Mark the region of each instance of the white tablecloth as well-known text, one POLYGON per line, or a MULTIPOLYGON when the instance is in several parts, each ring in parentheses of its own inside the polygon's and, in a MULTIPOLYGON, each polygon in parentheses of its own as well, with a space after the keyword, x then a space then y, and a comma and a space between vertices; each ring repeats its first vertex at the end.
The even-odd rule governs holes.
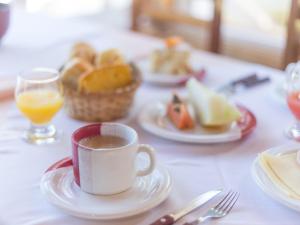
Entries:
MULTIPOLYGON (((61 142, 53 145, 45 146, 33 146, 25 143, 18 139, 8 139, 1 133, 0 141, 0 224, 29 225, 86 224, 84 225, 100 224, 115 225, 119 224, 130 225, 146 225, 165 213, 174 211, 201 193, 211 189, 220 187, 240 191, 240 198, 232 213, 223 219, 211 221, 210 224, 285 225, 293 225, 299 223, 300 214, 275 202, 264 194, 256 185, 252 179, 250 171, 252 162, 258 153, 270 147, 290 142, 283 134, 283 129, 292 122, 293 118, 285 105, 275 101, 270 94, 272 85, 263 85, 239 94, 235 97, 236 101, 243 103, 256 115, 258 124, 256 130, 248 137, 240 141, 225 144, 201 145, 177 143, 159 138, 143 131, 137 123, 135 116, 142 104, 149 100, 169 95, 173 88, 164 88, 143 84, 137 93, 135 105, 133 110, 135 114, 125 122, 136 129, 139 135, 141 143, 149 143, 156 148, 159 161, 168 167, 174 180, 174 185, 170 196, 165 202, 156 208, 144 214, 127 219, 106 222, 83 220, 67 215, 48 203, 42 195, 39 189, 40 179, 43 173, 51 164, 64 157, 70 155, 70 135, 74 129, 84 124, 67 117, 63 111, 53 120, 57 127, 65 133, 61 142)), ((79 20, 54 20, 38 15, 25 15, 17 11, 14 15, 10 31, 0 48, 0 75, 8 75, 15 76, 21 70, 36 66, 58 67, 65 60, 69 48, 75 40, 85 40, 91 42, 99 49, 114 47, 120 48, 128 57, 144 54, 161 43, 155 39, 124 31, 115 31, 103 25, 99 22, 98 26, 79 20)), ((208 76, 205 80, 205 85, 216 86, 236 77, 256 72, 267 74, 274 80, 282 73, 276 70, 255 64, 251 64, 199 51, 195 53, 199 59, 199 63, 203 64, 208 71, 208 76)), ((13 103, 1 103, 1 129, 23 129, 27 124, 26 120, 22 118, 13 103)), ((208 205, 191 214, 186 218, 195 218, 207 209, 208 205)))

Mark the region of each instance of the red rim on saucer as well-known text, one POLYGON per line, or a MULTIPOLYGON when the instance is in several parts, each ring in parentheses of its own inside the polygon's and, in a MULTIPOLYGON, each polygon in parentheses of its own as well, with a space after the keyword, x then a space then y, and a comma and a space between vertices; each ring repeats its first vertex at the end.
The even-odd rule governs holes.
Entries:
MULTIPOLYGON (((62 159, 50 166, 41 178, 40 187, 42 193, 48 202, 55 206, 63 212, 76 217, 95 220, 108 220, 125 218, 143 213, 159 205, 169 196, 172 186, 172 179, 167 169, 161 165, 157 165, 155 171, 148 176, 140 177, 136 180, 131 188, 121 193, 112 195, 111 196, 95 195, 83 192, 74 181, 74 176, 72 166, 72 161, 71 157, 67 157, 62 159), (108 198, 112 198, 114 201, 108 201, 108 198)), ((141 167, 148 159, 140 159, 141 167)))
POLYGON ((58 161, 49 167, 44 173, 46 173, 52 171, 53 171, 60 168, 72 166, 73 165, 72 158, 70 157, 66 157, 58 161))

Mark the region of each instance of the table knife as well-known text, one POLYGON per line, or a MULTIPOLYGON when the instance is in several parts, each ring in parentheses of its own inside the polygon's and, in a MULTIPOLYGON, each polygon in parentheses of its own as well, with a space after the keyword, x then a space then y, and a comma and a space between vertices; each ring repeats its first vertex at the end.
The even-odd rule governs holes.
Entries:
POLYGON ((247 89, 261 84, 266 83, 270 81, 270 78, 268 77, 262 77, 264 78, 259 77, 255 74, 253 74, 244 78, 233 81, 229 83, 218 88, 217 91, 222 93, 228 96, 230 96, 234 94, 240 89, 247 89))
POLYGON ((257 74, 253 73, 255 74, 251 74, 245 77, 240 78, 232 81, 222 86, 217 89, 218 92, 227 92, 229 90, 233 90, 239 85, 241 85, 245 83, 246 82, 256 81, 257 79, 257 74))
POLYGON ((172 213, 164 216, 160 218, 151 224, 152 225, 171 225, 173 224, 181 218, 204 204, 213 198, 220 193, 221 193, 222 190, 213 190, 202 194, 193 200, 186 206, 175 213, 172 213))

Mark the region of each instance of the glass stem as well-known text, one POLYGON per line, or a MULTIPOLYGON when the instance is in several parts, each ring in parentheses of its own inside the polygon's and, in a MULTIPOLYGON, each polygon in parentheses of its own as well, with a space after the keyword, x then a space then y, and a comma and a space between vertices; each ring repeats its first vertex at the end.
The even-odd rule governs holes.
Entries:
POLYGON ((300 120, 296 119, 295 125, 294 125, 296 129, 300 131, 300 120))
POLYGON ((27 132, 26 131, 25 138, 28 142, 38 144, 47 143, 51 143, 55 141, 56 139, 57 133, 55 128, 54 125, 50 124, 45 124, 41 125, 31 124, 31 125, 28 131, 27 132))

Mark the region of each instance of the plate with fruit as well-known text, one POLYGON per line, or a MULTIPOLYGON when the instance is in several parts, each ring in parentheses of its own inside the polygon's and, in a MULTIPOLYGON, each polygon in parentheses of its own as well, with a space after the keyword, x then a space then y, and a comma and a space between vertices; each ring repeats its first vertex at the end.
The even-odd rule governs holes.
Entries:
POLYGON ((239 140, 252 132, 256 126, 256 119, 253 113, 245 107, 241 105, 232 103, 224 96, 209 89, 193 78, 187 82, 186 88, 188 93, 187 97, 175 94, 166 99, 158 100, 147 104, 143 109, 139 117, 139 122, 142 128, 151 133, 166 139, 190 143, 221 143, 235 141, 239 140))
POLYGON ((147 82, 155 84, 164 85, 176 85, 185 84, 189 78, 194 77, 199 80, 201 80, 206 76, 206 71, 196 62, 192 62, 191 55, 191 51, 187 44, 183 43, 181 38, 177 37, 170 37, 165 40, 165 44, 163 48, 156 49, 151 52, 149 56, 143 57, 136 61, 137 66, 140 68, 143 73, 143 79, 147 82))

